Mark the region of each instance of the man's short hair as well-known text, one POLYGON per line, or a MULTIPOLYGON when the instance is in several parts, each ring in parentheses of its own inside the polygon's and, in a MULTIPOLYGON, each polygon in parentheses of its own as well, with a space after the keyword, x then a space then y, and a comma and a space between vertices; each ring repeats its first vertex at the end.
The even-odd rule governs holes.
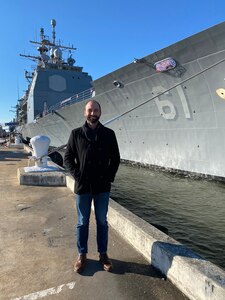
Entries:
POLYGON ((101 113, 101 106, 99 102, 94 99, 93 99, 91 100, 90 100, 86 103, 85 108, 86 109, 87 104, 91 102, 96 103, 99 107, 101 113))

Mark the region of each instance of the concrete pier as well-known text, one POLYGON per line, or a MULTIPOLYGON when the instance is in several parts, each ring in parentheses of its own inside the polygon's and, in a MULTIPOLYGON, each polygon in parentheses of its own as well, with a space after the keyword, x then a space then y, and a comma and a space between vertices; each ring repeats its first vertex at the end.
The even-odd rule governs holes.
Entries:
MULTIPOLYGON (((94 217, 92 216, 90 226, 88 262, 86 269, 81 275, 74 273, 73 266, 77 254, 74 233, 74 229, 76 222, 76 217, 74 195, 68 188, 64 187, 35 186, 19 185, 17 177, 17 168, 27 166, 27 154, 24 150, 13 148, 0 148, 0 230, 0 300, 60 299, 71 300, 77 299, 112 300, 140 299, 163 300, 183 300, 188 299, 158 271, 150 265, 148 260, 116 231, 110 225, 109 234, 109 254, 114 265, 113 272, 109 273, 103 271, 98 261, 98 255, 96 250, 95 225, 94 217)), ((113 205, 110 206, 109 218, 112 213, 113 205)))

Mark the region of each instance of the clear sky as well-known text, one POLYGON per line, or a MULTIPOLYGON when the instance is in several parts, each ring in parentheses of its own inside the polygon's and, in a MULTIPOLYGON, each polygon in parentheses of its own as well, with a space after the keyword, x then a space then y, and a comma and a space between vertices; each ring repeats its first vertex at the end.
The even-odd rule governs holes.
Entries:
POLYGON ((189 36, 224 21, 225 17, 225 0, 173 0, 169 1, 163 0, 158 1, 146 0, 115 0, 111 1, 105 0, 67 0, 63 1, 55 0, 8 0, 0 2, 0 56, 1 60, 0 77, 0 123, 8 122, 12 120, 15 114, 10 112, 17 103, 18 98, 22 96, 27 87, 27 83, 24 77, 24 70, 31 70, 35 63, 18 55, 21 53, 37 55, 36 46, 29 43, 30 40, 39 40, 40 27, 45 28, 45 34, 51 36, 51 27, 50 22, 53 17, 56 21, 56 40, 62 40, 64 45, 72 44, 77 48, 73 56, 76 60, 76 64, 84 67, 84 71, 88 72, 92 77, 96 79, 133 61, 133 58, 141 58, 189 36))

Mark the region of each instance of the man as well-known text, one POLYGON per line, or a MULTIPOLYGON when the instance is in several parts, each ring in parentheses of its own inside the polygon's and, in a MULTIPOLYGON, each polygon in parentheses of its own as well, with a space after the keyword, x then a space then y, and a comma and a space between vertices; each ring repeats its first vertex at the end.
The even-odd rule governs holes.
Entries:
POLYGON ((101 114, 101 108, 99 103, 94 100, 90 100, 85 107, 84 114, 86 121, 84 125, 72 131, 68 143, 64 158, 65 164, 76 181, 75 183, 76 203, 78 219, 77 228, 77 246, 79 255, 74 266, 74 270, 78 273, 82 272, 86 263, 88 248, 87 244, 88 242, 89 222, 91 210, 91 203, 93 198, 94 203, 97 228, 97 243, 99 255, 99 259, 103 266, 104 270, 109 271, 112 269, 112 264, 107 254, 108 236, 108 229, 107 216, 109 199, 109 195, 111 187, 111 182, 113 182, 120 163, 120 156, 116 137, 114 131, 103 126, 99 121, 101 114))

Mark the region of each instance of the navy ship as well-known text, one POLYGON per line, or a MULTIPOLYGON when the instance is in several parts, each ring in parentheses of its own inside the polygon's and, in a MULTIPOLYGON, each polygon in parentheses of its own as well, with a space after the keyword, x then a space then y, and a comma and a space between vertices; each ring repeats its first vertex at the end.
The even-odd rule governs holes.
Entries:
POLYGON ((132 163, 163 168, 167 170, 216 178, 221 180, 225 180, 225 157, 224 153, 225 141, 225 22, 212 27, 147 56, 142 58, 136 58, 129 64, 94 81, 87 73, 82 72, 82 68, 73 66, 74 61, 71 55, 65 63, 61 55, 61 49, 74 50, 73 48, 65 47, 55 44, 55 21, 52 20, 52 42, 45 38, 43 29, 41 29, 41 40, 38 47, 39 55, 35 58, 38 62, 35 71, 31 74, 26 73, 26 77, 30 80, 28 90, 18 104, 18 121, 20 125, 19 130, 25 140, 40 134, 49 136, 51 140, 51 146, 58 147, 66 144, 70 133, 72 129, 80 126, 83 122, 83 111, 85 102, 93 97, 102 105, 102 114, 101 121, 116 132, 122 159, 132 163))

